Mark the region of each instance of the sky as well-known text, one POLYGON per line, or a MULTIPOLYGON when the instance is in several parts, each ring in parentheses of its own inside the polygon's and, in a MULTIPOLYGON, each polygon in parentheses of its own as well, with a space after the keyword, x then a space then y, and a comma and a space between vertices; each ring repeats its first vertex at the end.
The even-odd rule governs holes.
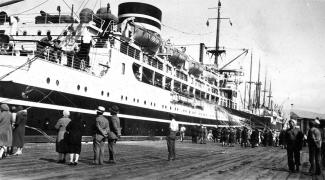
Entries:
MULTIPOLYGON (((301 109, 325 114, 325 68, 325 0, 222 0, 221 17, 230 18, 232 23, 232 27, 228 20, 222 20, 220 28, 220 46, 226 47, 227 51, 220 64, 224 64, 241 52, 237 49, 245 48, 250 50, 253 54, 253 81, 257 81, 258 60, 261 60, 261 77, 264 87, 264 77, 267 71, 267 90, 271 80, 272 86, 272 94, 274 101, 288 111, 292 108, 301 109)), ((207 18, 217 18, 217 10, 212 8, 217 7, 217 0, 142 0, 142 2, 154 5, 162 10, 162 38, 171 40, 175 45, 187 45, 187 53, 198 60, 199 48, 198 44, 202 42, 209 47, 215 47, 216 20, 210 20, 209 26, 206 26, 207 18)), ((56 12, 56 6, 61 5, 62 11, 69 11, 63 0, 25 0, 25 2, 15 4, 0 10, 5 10, 11 13, 17 13, 32 9, 25 13, 38 13, 41 9, 50 12, 56 12), (34 7, 44 2, 44 4, 34 9, 34 7)), ((86 6, 96 11, 100 5, 105 6, 109 1, 113 13, 117 15, 118 5, 127 0, 116 0, 102 1, 90 0, 86 6)), ((233 66, 242 66, 246 74, 245 81, 249 81, 249 72, 250 54, 234 62, 233 66)), ((65 0, 69 5, 74 4, 76 11, 85 5, 87 0, 65 0)))

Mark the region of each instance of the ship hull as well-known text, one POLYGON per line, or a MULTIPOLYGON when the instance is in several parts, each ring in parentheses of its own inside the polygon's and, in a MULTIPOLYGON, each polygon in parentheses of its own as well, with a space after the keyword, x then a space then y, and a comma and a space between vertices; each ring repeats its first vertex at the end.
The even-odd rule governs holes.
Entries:
MULTIPOLYGON (((156 110, 119 103, 77 95, 66 93, 44 88, 34 87, 9 81, 0 81, 0 102, 9 104, 10 105, 22 105, 28 107, 28 121, 26 125, 40 129, 53 136, 56 132, 54 128, 56 122, 62 115, 62 109, 69 109, 73 112, 78 112, 82 114, 82 118, 85 126, 84 135, 91 135, 94 126, 95 118, 95 109, 100 105, 107 108, 116 105, 119 107, 120 111, 121 126, 123 135, 140 135, 159 136, 164 135, 168 128, 168 118, 169 112, 156 110)), ((196 124, 225 125, 230 123, 222 121, 207 119, 179 114, 177 114, 177 120, 187 125, 196 124)), ((32 135, 38 133, 31 130, 27 130, 26 135, 32 135)), ((104 115, 111 115, 108 113, 104 115)))

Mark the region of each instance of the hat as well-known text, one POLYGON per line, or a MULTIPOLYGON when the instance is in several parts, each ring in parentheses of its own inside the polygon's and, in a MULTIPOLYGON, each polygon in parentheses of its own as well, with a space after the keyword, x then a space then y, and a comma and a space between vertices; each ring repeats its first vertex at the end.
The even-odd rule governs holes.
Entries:
POLYGON ((63 116, 67 117, 70 116, 70 112, 67 110, 63 110, 63 116))
POLYGON ((175 114, 171 113, 169 113, 169 117, 170 119, 174 119, 176 116, 175 114))
POLYGON ((100 112, 104 112, 105 110, 105 108, 101 106, 98 106, 97 111, 100 112))
POLYGON ((319 118, 317 116, 316 119, 314 121, 315 124, 318 125, 320 124, 319 118))
POLYGON ((114 105, 110 108, 109 107, 109 111, 113 113, 118 113, 119 111, 119 110, 118 106, 114 105))

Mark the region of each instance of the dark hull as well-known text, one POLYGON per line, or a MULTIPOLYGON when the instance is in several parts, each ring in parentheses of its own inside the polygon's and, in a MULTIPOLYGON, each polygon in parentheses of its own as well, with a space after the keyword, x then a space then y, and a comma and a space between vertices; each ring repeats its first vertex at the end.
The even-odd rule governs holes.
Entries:
MULTIPOLYGON (((39 102, 45 105, 68 106, 66 107, 78 108, 95 111, 95 110, 99 105, 103 106, 107 109, 113 105, 119 106, 120 114, 140 117, 153 118, 167 120, 169 112, 155 110, 134 106, 117 103, 81 96, 61 92, 35 87, 28 86, 11 82, 0 82, 0 98, 6 98, 20 100, 31 102, 39 102)), ((168 124, 164 122, 143 120, 128 118, 121 118, 122 135, 148 135, 159 136, 164 135, 168 128, 168 124)), ((56 134, 54 126, 57 121, 62 115, 62 111, 46 107, 30 107, 28 110, 28 120, 27 125, 41 129, 51 135, 56 134)), ((191 123, 217 125, 226 125, 223 121, 213 120, 176 114, 178 121, 191 123)), ((82 118, 85 124, 84 135, 91 135, 95 120, 95 115, 93 114, 82 113, 82 118)), ((6 103, 14 105, 18 105, 9 100, 1 103, 6 103)), ((37 133, 27 130, 26 134, 31 135, 37 133)))

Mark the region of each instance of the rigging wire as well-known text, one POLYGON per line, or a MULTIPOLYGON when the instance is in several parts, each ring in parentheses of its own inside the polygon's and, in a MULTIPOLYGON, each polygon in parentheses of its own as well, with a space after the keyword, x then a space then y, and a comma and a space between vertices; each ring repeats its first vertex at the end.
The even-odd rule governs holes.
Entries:
POLYGON ((180 30, 166 25, 164 24, 162 24, 163 26, 173 30, 179 32, 183 34, 190 35, 194 35, 198 36, 207 35, 215 33, 213 30, 213 32, 199 33, 191 33, 180 30))
POLYGON ((49 1, 50 0, 46 0, 36 6, 34 7, 19 13, 13 14, 14 15, 20 15, 24 13, 28 12, 37 8, 49 1))
POLYGON ((78 13, 80 9, 81 10, 83 3, 84 5, 85 0, 83 0, 78 9, 77 10, 78 13))

